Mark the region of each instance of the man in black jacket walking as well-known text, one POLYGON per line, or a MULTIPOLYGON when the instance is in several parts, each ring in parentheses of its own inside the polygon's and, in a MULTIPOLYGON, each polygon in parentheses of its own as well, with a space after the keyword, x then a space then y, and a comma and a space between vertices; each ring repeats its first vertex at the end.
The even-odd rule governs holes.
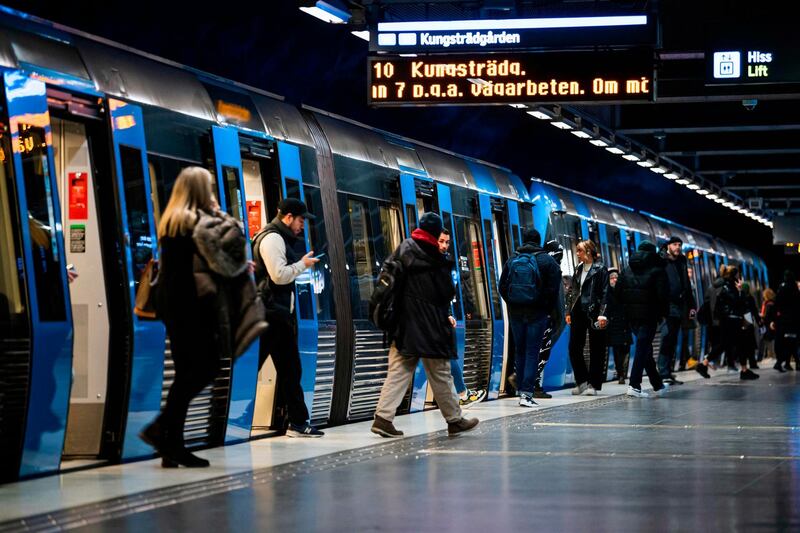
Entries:
POLYGON ((665 271, 667 276, 669 288, 669 309, 666 321, 666 330, 662 337, 658 367, 663 381, 674 384, 681 384, 673 374, 675 355, 679 333, 682 327, 688 328, 690 320, 694 318, 696 311, 696 304, 692 288, 689 280, 687 260, 682 251, 682 240, 676 236, 672 236, 668 241, 665 252, 665 271))
POLYGON ((395 282, 400 295, 399 327, 389 335, 393 341, 390 349, 388 374, 382 388, 371 431, 384 437, 400 437, 404 434, 392 425, 396 411, 403 399, 419 362, 422 362, 437 404, 448 425, 448 432, 451 436, 473 429, 478 423, 478 418, 464 419, 451 375, 450 359, 457 358, 454 327, 450 320, 450 304, 456 294, 452 279, 453 261, 439 251, 438 238, 443 228, 442 220, 436 213, 428 212, 420 218, 419 227, 413 231, 411 238, 405 239, 386 261, 400 261, 402 269, 395 282))
POLYGON ((636 338, 636 346, 627 395, 646 399, 650 395, 641 390, 642 375, 645 370, 656 393, 664 387, 653 357, 653 341, 659 321, 669 313, 669 287, 662 260, 656 252, 656 246, 646 240, 641 242, 637 250, 631 257, 628 266, 618 280, 615 289, 616 296, 623 306, 625 315, 636 338))
POLYGON ((561 279, 560 267, 550 255, 544 251, 540 245, 541 237, 537 229, 527 228, 523 234, 523 245, 516 250, 516 254, 506 263, 501 274, 499 291, 501 296, 507 303, 511 329, 514 337, 515 357, 515 367, 521 406, 532 407, 537 405, 533 399, 539 360, 539 354, 543 339, 553 308, 557 304, 561 279), (513 269, 519 260, 536 261, 539 279, 529 281, 538 284, 538 299, 522 302, 514 298, 523 292, 517 287, 517 295, 512 295, 515 291, 513 269))

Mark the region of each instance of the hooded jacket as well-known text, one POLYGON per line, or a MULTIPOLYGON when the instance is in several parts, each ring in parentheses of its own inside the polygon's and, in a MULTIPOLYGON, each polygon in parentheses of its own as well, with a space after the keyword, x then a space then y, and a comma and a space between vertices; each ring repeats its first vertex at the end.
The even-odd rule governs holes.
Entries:
POLYGON ((205 338, 202 342, 214 344, 222 358, 237 358, 268 327, 260 300, 256 294, 255 286, 247 270, 246 242, 240 223, 224 213, 207 214, 201 212, 192 235, 161 238, 161 255, 160 287, 157 294, 159 314, 171 330, 205 338))
POLYGON ((715 312, 717 299, 721 290, 725 283, 724 277, 717 277, 706 292, 704 300, 708 303, 711 314, 713 326, 719 326, 719 320, 715 312))
POLYGON ((600 316, 605 316, 608 299, 609 284, 607 268, 599 261, 595 261, 590 268, 582 287, 580 283, 582 273, 586 265, 580 264, 573 275, 570 287, 567 296, 567 314, 571 314, 577 310, 584 312, 593 323, 600 316))
POLYGON ((715 309, 715 313, 723 326, 733 324, 740 326, 744 319, 744 315, 747 311, 746 303, 739 290, 738 290, 734 281, 727 279, 724 283, 717 298, 715 309))
MULTIPOLYGON (((520 304, 507 303, 509 315, 513 318, 534 319, 547 315, 560 315, 563 321, 563 296, 560 303, 562 310, 559 314, 556 308, 559 304, 561 280, 561 273, 560 268, 553 258, 539 246, 531 242, 525 243, 516 250, 516 254, 532 254, 535 258, 539 270, 540 282, 540 296, 539 300, 526 305, 520 304)), ((505 264, 501 274, 499 289, 501 297, 508 303, 508 292, 509 264, 513 258, 505 264)))
POLYGON ((402 356, 447 359, 458 358, 455 343, 455 331, 449 320, 451 303, 456 294, 451 275, 455 263, 447 256, 440 253, 435 238, 418 228, 413 232, 412 237, 404 240, 389 259, 400 258, 403 266, 399 289, 402 294, 400 318, 397 331, 392 337, 399 352, 402 356))
POLYGON ((628 265, 620 276, 614 289, 617 297, 622 305, 628 322, 632 325, 643 324, 655 324, 669 313, 669 286, 664 270, 663 261, 655 251, 637 251, 632 254, 628 265))

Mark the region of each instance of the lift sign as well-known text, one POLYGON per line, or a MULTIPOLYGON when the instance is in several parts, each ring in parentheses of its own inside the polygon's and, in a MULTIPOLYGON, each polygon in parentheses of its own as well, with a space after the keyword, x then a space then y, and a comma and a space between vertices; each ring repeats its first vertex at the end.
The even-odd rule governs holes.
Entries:
POLYGON ((653 63, 651 54, 629 51, 610 52, 575 52, 409 57, 392 58, 374 57, 369 58, 369 104, 375 106, 432 105, 495 105, 515 103, 598 103, 648 101, 654 100, 653 63))

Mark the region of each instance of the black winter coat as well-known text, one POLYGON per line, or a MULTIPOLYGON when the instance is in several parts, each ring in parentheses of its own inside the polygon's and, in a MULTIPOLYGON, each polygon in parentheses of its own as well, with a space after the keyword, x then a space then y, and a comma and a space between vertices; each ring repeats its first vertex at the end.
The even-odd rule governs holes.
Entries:
POLYGON ((600 316, 605 316, 608 299, 609 285, 607 268, 599 261, 594 261, 581 288, 580 281, 585 264, 579 265, 573 275, 570 287, 567 296, 567 315, 579 310, 583 312, 594 322, 600 316))
POLYGON ((400 354, 405 356, 447 359, 454 359, 458 357, 455 342, 455 331, 449 320, 451 303, 456 294, 451 275, 455 263, 447 256, 440 253, 436 245, 408 237, 391 256, 400 257, 403 265, 402 280, 399 288, 402 292, 402 304, 398 330, 392 337, 400 354))
MULTIPOLYGON (((528 305, 507 303, 510 317, 519 318, 533 319, 547 315, 551 315, 558 304, 561 281, 561 274, 560 267, 553 258, 540 247, 532 243, 525 243, 516 250, 517 254, 535 254, 541 282, 539 300, 528 305)), ((500 278, 499 291, 502 298, 508 302, 508 292, 509 264, 512 258, 505 264, 500 278)))
POLYGON ((725 283, 724 278, 718 276, 707 290, 704 297, 704 301, 708 302, 709 308, 712 318, 712 325, 717 326, 719 325, 719 319, 718 319, 715 311, 717 299, 720 292, 725 283))
POLYGON ((684 321, 688 320, 689 312, 692 309, 696 309, 696 303, 688 273, 688 261, 685 255, 681 254, 674 260, 667 257, 664 259, 665 273, 669 269, 675 269, 677 285, 673 286, 668 272, 667 277, 670 287, 670 303, 672 307, 676 308, 678 315, 673 314, 673 316, 680 316, 684 321))
POLYGON ((669 287, 663 265, 663 261, 656 252, 638 251, 632 254, 629 263, 617 281, 615 292, 623 306, 625 315, 629 324, 656 324, 669 313, 669 287))
POLYGON ((740 292, 737 288, 735 282, 731 280, 725 280, 725 283, 720 291, 716 301, 715 312, 722 325, 728 322, 730 323, 738 321, 740 325, 744 320, 744 315, 747 311, 746 303, 740 292))
POLYGON ((606 331, 607 344, 613 346, 630 345, 633 341, 631 332, 620 296, 617 292, 614 288, 610 288, 606 313, 609 322, 606 331))

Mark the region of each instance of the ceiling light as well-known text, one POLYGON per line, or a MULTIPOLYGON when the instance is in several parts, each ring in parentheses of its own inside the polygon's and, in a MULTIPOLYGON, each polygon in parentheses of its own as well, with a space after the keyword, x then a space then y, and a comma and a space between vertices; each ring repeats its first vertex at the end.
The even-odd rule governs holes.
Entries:
POLYGON ((637 165, 647 168, 651 167, 655 165, 654 161, 648 159, 646 160, 639 161, 638 160, 637 165))
POLYGON ((591 135, 582 130, 574 130, 570 132, 578 138, 587 139, 591 138, 591 135))
POLYGON ((510 107, 518 109, 523 109, 527 108, 527 105, 525 104, 521 104, 515 103, 517 104, 509 104, 510 107))
POLYGON ((725 203, 725 199, 723 198, 718 198, 714 199, 714 201, 719 204, 723 204, 725 203))
POLYGON ((532 116, 538 119, 543 120, 551 120, 551 116, 539 110, 534 110, 536 111, 528 111, 527 113, 532 116))
POLYGON ((732 208, 735 204, 732 202, 726 200, 722 202, 722 205, 729 208, 732 208))
POLYGON ((719 200, 719 196, 713 193, 708 193, 707 196, 708 199, 716 201, 719 200))
POLYGON ((708 197, 710 195, 709 191, 705 189, 700 188, 695 191, 699 195, 708 197))
POLYGON ((590 145, 591 144, 598 147, 605 147, 610 146, 608 142, 602 139, 594 139, 590 141, 590 145))
POLYGON ((623 158, 629 161, 638 161, 642 158, 639 155, 632 153, 624 155, 623 154, 623 158))
POLYGON ((553 126, 563 130, 569 130, 573 129, 573 126, 569 124, 562 119, 558 119, 560 120, 555 120, 549 123, 553 126))
POLYGON ((690 183, 686 185, 688 189, 693 190, 699 190, 700 188, 700 186, 694 183, 690 183))
POLYGON ((685 178, 681 178, 676 181, 677 184, 684 185, 688 185, 690 182, 690 180, 685 178))
POLYGON ((668 171, 664 167, 658 166, 654 166, 649 168, 649 170, 657 174, 664 174, 668 171))
POLYGON ((614 146, 610 146, 612 147, 606 147, 606 151, 616 155, 621 155, 625 153, 624 150, 620 149, 621 148, 614 146))
POLYGON ((347 23, 351 17, 350 12, 336 0, 318 0, 311 5, 306 7, 300 7, 299 9, 304 12, 328 23, 341 24, 347 23))
POLYGON ((732 208, 734 210, 740 213, 742 213, 746 211, 742 206, 734 204, 732 208))
POLYGON ((771 221, 770 221, 765 224, 765 225, 770 228, 773 228, 774 226, 773 222, 771 221))
POLYGON ((370 38, 370 36, 369 31, 365 30, 363 31, 352 31, 351 34, 359 38, 368 42, 369 42, 370 38))
POLYGON ((680 175, 676 173, 672 172, 669 172, 664 174, 664 177, 671 180, 676 180, 680 178, 680 175))

